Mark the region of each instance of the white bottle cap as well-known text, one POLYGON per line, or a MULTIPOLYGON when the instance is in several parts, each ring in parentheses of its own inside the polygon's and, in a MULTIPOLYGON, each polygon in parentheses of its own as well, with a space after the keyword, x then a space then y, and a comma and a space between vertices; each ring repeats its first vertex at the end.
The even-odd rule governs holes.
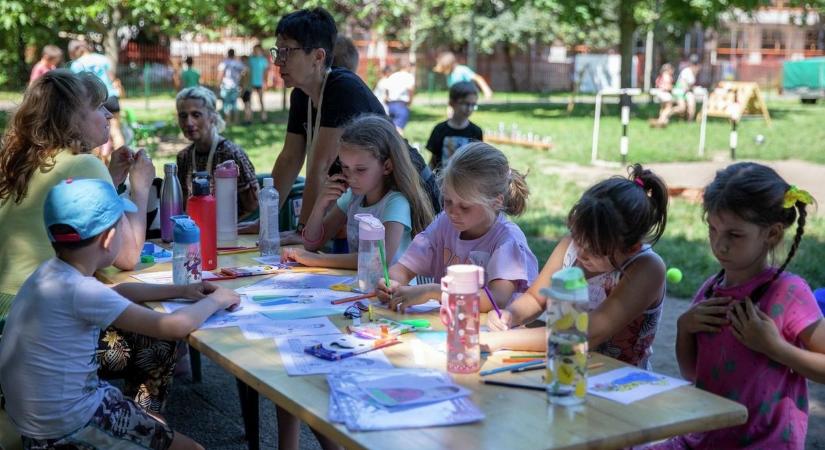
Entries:
POLYGON ((274 187, 274 183, 273 178, 269 177, 265 177, 263 181, 263 187, 265 188, 270 187, 274 187))
POLYGON ((359 222, 359 240, 366 240, 370 241, 383 240, 385 236, 385 228, 381 222, 371 214, 355 214, 354 218, 359 222))
POLYGON ((442 291, 451 294, 475 294, 484 284, 484 268, 473 265, 452 265, 447 268, 447 275, 441 278, 442 291))

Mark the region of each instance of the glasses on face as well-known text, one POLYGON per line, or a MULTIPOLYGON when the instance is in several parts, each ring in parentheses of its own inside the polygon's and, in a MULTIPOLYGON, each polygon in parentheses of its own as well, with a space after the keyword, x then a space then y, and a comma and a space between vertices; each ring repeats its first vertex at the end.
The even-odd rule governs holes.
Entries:
POLYGON ((298 50, 311 50, 311 47, 274 47, 270 49, 270 53, 276 63, 285 64, 291 51, 298 50))
POLYGON ((476 111, 478 109, 478 105, 477 103, 463 102, 457 102, 457 105, 464 108, 468 109, 472 111, 476 111))
POLYGON ((362 312, 366 312, 370 308, 359 301, 350 306, 345 310, 343 315, 348 319, 360 318, 362 316, 362 312))

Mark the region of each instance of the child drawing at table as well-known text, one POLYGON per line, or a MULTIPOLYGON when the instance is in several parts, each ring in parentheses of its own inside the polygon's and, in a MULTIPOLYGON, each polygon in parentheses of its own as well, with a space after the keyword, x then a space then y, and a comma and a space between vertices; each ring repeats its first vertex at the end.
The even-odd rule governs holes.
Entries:
POLYGON ((387 260, 394 263, 410 244, 411 236, 423 230, 432 220, 433 214, 431 204, 417 171, 411 162, 407 145, 387 118, 379 115, 362 115, 355 118, 344 127, 340 142, 339 156, 343 173, 330 176, 326 182, 325 189, 317 201, 302 233, 305 249, 285 248, 283 254, 286 260, 296 261, 305 265, 349 269, 357 269, 359 233, 359 223, 355 218, 355 214, 370 214, 380 219, 385 228, 385 246, 387 260), (346 231, 349 253, 343 254, 326 254, 314 253, 342 230, 346 231))
POLYGON ((689 310, 677 320, 676 354, 682 375, 700 388, 743 404, 748 408, 748 421, 740 426, 676 437, 654 447, 661 448, 804 448, 808 421, 807 378, 820 383, 825 382, 825 323, 810 288, 802 278, 785 270, 797 251, 804 233, 808 206, 814 202, 810 194, 787 183, 771 168, 755 163, 744 162, 731 165, 717 173, 715 179, 706 187, 703 197, 703 208, 709 231, 710 247, 722 270, 707 280, 698 291, 689 310), (772 264, 770 255, 782 241, 786 230, 795 224, 795 233, 787 255, 778 267, 772 264))
MULTIPOLYGON (((111 265, 123 245, 123 234, 128 232, 122 220, 124 213, 138 210, 132 201, 121 199, 109 180, 69 178, 53 187, 46 197, 44 207, 45 226, 57 256, 42 263, 24 283, 14 299, 0 343, 0 382, 6 401, 6 411, 23 440, 25 449, 58 448, 102 448, 203 449, 197 443, 171 428, 117 388, 102 380, 101 368, 110 354, 97 349, 99 334, 112 324, 121 330, 161 339, 182 340, 214 312, 235 305, 240 299, 233 291, 204 282, 186 286, 150 285, 126 282, 111 289, 95 279, 94 272, 111 265), (160 313, 139 304, 144 302, 181 297, 197 301, 171 314, 160 313)), ((154 370, 146 366, 153 356, 141 353, 131 356, 136 360, 124 364, 123 371, 154 370)), ((162 385, 141 384, 139 397, 155 395, 162 385)), ((118 351, 129 354, 130 348, 124 346, 118 351)), ((165 358, 175 358, 172 349, 165 358)), ((166 347, 154 347, 160 353, 166 347)))
POLYGON ((390 287, 382 281, 377 285, 378 297, 392 309, 400 308, 402 312, 410 306, 441 298, 440 278, 445 275, 447 266, 458 264, 473 264, 483 267, 487 286, 493 299, 482 290, 481 312, 492 310, 491 299, 503 308, 512 298, 515 293, 524 292, 538 273, 537 260, 529 248, 525 236, 518 226, 507 219, 506 215, 520 215, 525 209, 529 192, 524 175, 510 168, 507 158, 501 151, 486 143, 476 142, 466 145, 457 151, 447 163, 441 175, 444 210, 423 232, 416 236, 406 253, 389 269, 390 287), (410 281, 417 276, 434 277, 435 283, 409 286, 410 281))
POLYGON ((665 291, 665 264, 652 248, 664 232, 666 226, 668 195, 664 180, 637 164, 629 169, 629 177, 613 177, 598 183, 587 190, 569 212, 567 223, 571 234, 561 239, 530 289, 511 303, 500 315, 488 314, 488 325, 494 332, 482 334, 482 344, 493 350, 502 348, 542 351, 546 349, 545 329, 541 328, 512 328, 531 322, 545 311, 547 299, 538 291, 550 284, 551 276, 560 269, 575 266, 584 270, 589 292, 589 344, 591 349, 639 367, 647 368, 654 338, 661 315, 665 291))

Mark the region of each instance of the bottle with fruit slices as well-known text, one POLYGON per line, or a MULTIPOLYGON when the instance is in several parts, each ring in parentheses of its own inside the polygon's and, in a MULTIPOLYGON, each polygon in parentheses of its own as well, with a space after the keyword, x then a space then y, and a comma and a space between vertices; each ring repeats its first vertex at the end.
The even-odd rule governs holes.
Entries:
POLYGON ((580 268, 572 267, 557 271, 552 277, 550 287, 541 289, 541 293, 547 297, 547 359, 545 380, 548 399, 551 403, 568 406, 584 403, 587 387, 588 327, 588 290, 584 274, 580 268))

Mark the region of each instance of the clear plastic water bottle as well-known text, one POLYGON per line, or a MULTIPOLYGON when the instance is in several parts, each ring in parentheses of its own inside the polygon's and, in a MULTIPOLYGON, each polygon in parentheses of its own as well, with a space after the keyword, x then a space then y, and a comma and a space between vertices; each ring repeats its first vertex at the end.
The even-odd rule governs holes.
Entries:
POLYGON ((264 179, 263 188, 259 195, 260 222, 259 231, 259 246, 261 256, 268 257, 272 259, 271 263, 280 263, 280 241, 278 224, 279 204, 279 196, 278 192, 274 187, 274 182, 272 178, 268 177, 264 179))
POLYGON ((183 202, 181 185, 177 175, 177 167, 175 163, 168 163, 164 165, 164 178, 161 191, 160 208, 160 217, 161 239, 165 242, 172 242, 173 238, 173 229, 174 225, 170 219, 171 217, 182 214, 183 210, 183 202))
POLYGON ((236 245, 238 236, 237 229, 238 212, 237 181, 239 174, 239 169, 234 160, 228 160, 217 165, 214 171, 215 185, 216 210, 217 232, 217 241, 220 246, 231 246, 236 245))
POLYGON ((187 215, 178 215, 169 219, 174 223, 173 234, 174 241, 172 265, 173 269, 173 281, 175 285, 186 285, 201 281, 200 230, 195 222, 187 215))
POLYGON ((552 277, 551 286, 540 291, 547 299, 547 363, 545 380, 548 399, 551 403, 568 406, 584 403, 587 389, 588 329, 589 322, 588 303, 588 287, 582 270, 576 266, 557 271, 552 277))
POLYGON ((359 242, 358 251, 357 280, 357 287, 362 292, 371 292, 383 278, 383 267, 384 263, 382 255, 385 256, 384 249, 385 228, 380 220, 370 214, 357 214, 353 217, 359 222, 358 235, 359 242))
POLYGON ((447 371, 454 373, 476 373, 480 368, 479 319, 479 289, 484 285, 484 271, 482 267, 471 265, 452 265, 447 268, 447 275, 441 279, 442 297, 448 303, 442 306, 442 317, 447 328, 447 371))

